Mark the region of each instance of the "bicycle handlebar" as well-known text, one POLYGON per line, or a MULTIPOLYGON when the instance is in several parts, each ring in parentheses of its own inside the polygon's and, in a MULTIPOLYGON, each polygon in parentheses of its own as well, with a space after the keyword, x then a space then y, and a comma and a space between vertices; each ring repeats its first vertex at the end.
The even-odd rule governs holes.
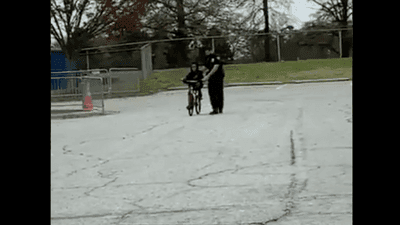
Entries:
POLYGON ((195 84, 203 81, 200 80, 189 80, 183 81, 185 80, 181 79, 182 82, 191 84, 195 84))
POLYGON ((186 80, 187 83, 190 83, 195 84, 199 82, 200 82, 202 81, 194 80, 186 80))

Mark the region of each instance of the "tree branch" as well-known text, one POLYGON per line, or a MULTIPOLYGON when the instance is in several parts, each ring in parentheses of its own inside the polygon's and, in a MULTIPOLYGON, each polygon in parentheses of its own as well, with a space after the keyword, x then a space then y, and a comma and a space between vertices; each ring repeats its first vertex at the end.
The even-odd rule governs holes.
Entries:
POLYGON ((61 34, 58 34, 54 26, 51 23, 51 33, 57 41, 59 43, 60 43, 61 46, 65 46, 65 43, 63 39, 61 34))
POLYGON ((153 2, 158 3, 159 3, 163 5, 167 8, 176 13, 177 13, 177 11, 175 7, 167 3, 163 2, 159 0, 156 0, 153 2))
POLYGON ((77 27, 79 27, 81 22, 81 19, 83 15, 84 10, 87 6, 87 5, 89 2, 89 0, 84 0, 80 6, 80 8, 76 7, 78 8, 75 9, 80 10, 77 17, 78 21, 77 24, 74 25, 77 27))
MULTIPOLYGON (((335 2, 332 0, 329 1, 324 3, 321 3, 316 0, 309 0, 315 3, 321 7, 320 11, 326 13, 319 16, 319 19, 326 19, 330 16, 329 15, 333 18, 334 21, 341 21, 346 20, 343 9, 344 7, 347 8, 347 3, 346 5, 342 3, 345 1, 347 2, 347 0, 343 0, 343 1, 339 2, 338 0, 335 2)), ((347 12, 347 10, 346 8, 346 12, 347 12)))
POLYGON ((67 43, 71 37, 72 30, 71 27, 70 22, 71 16, 72 10, 71 12, 72 4, 71 0, 63 0, 65 12, 66 19, 66 23, 64 23, 65 29, 66 29, 67 37, 67 43))
MULTIPOLYGON (((193 9, 197 9, 197 7, 200 2, 200 0, 198 0, 192 8, 193 9)), ((191 12, 190 11, 192 11, 192 10, 189 11, 189 13, 185 13, 184 16, 187 17, 185 16, 190 15, 194 13, 194 11, 193 13, 191 12)))
MULTIPOLYGON (((59 35, 53 25, 51 23, 51 27, 53 31, 53 36, 56 36, 56 34, 61 41, 62 39, 62 44, 65 45, 65 43, 62 37, 62 30, 58 22, 57 18, 55 14, 58 12, 56 11, 61 9, 53 9, 55 10, 51 10, 51 14, 53 17, 55 23, 59 31, 59 35)), ((53 4, 55 3, 53 2, 52 2, 53 4)), ((63 20, 62 17, 61 19, 63 20)))
POLYGON ((102 6, 98 6, 96 11, 96 15, 93 17, 92 22, 87 25, 87 29, 89 33, 93 33, 94 37, 95 36, 99 34, 108 26, 112 24, 113 20, 111 20, 107 17, 111 15, 112 11, 105 5, 100 5, 102 6))
POLYGON ((350 13, 349 13, 348 17, 349 17, 354 13, 352 12, 350 13))
POLYGON ((333 1, 335 0, 331 0, 331 2, 327 2, 328 5, 330 5, 330 10, 332 10, 333 8, 334 12, 335 13, 331 12, 334 14, 335 17, 336 15, 336 19, 341 19, 339 18, 340 14, 340 13, 337 9, 337 7, 339 4, 337 1, 336 5, 333 1))
POLYGON ((64 18, 63 19, 63 14, 62 14, 64 10, 60 8, 60 7, 55 4, 54 0, 52 1, 53 5, 53 7, 55 8, 51 9, 51 14, 52 14, 55 21, 58 26, 59 30, 61 30, 61 29, 58 24, 58 18, 56 17, 59 17, 59 20, 60 18, 65 25, 66 22, 64 18))

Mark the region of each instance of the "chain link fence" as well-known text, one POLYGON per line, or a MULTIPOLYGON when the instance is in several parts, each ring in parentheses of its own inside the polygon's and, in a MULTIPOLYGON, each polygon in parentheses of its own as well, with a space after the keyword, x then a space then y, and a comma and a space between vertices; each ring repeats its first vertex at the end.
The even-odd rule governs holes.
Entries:
POLYGON ((288 61, 314 59, 324 59, 346 57, 352 57, 352 39, 353 33, 352 28, 342 29, 302 31, 288 31, 280 33, 238 35, 234 35, 203 37, 193 37, 174 39, 156 40, 116 45, 116 47, 106 46, 88 49, 81 54, 81 65, 86 65, 87 68, 80 69, 99 68, 133 68, 142 69, 141 51, 140 48, 149 43, 151 47, 151 58, 153 69, 158 70, 176 68, 189 67, 191 62, 196 62, 203 63, 205 56, 205 48, 213 49, 215 54, 226 64, 236 64, 266 62, 288 61), (265 46, 267 40, 269 45, 265 46), (267 57, 266 50, 269 53, 267 57))
MULTIPOLYGON (((224 64, 247 64, 265 62, 291 61, 313 59, 325 59, 347 57, 352 57, 353 35, 353 28, 340 29, 296 31, 289 31, 269 34, 261 33, 253 34, 179 38, 173 39, 155 40, 106 46, 102 46, 83 49, 76 63, 77 71, 63 72, 52 72, 52 77, 84 76, 86 71, 95 76, 103 77, 103 84, 104 92, 109 98, 113 93, 120 94, 131 92, 138 92, 141 81, 150 75, 153 70, 162 70, 174 68, 188 68, 192 62, 204 63, 206 49, 212 49, 224 64), (98 74, 92 74, 97 69, 98 74), (265 45, 266 41, 270 44, 265 45)), ((79 94, 80 79, 52 79, 52 95, 79 94)), ((58 64, 63 61, 57 56, 58 64)))

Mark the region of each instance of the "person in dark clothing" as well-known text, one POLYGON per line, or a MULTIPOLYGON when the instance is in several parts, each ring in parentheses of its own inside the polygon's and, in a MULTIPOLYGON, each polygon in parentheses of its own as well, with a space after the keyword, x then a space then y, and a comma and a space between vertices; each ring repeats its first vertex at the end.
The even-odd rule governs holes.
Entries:
POLYGON ((210 115, 218 114, 223 112, 223 106, 224 96, 223 92, 224 82, 223 80, 225 75, 222 62, 218 58, 218 57, 209 50, 206 50, 206 55, 205 65, 208 70, 208 74, 203 78, 203 82, 208 80, 208 89, 210 100, 213 110, 210 115))
MULTIPOLYGON (((204 76, 203 77, 203 72, 199 70, 199 66, 198 63, 194 62, 193 62, 191 66, 191 71, 181 80, 185 83, 193 86, 194 90, 198 90, 199 92, 199 96, 201 101, 202 99, 202 94, 201 89, 203 86, 202 80, 204 76), (200 81, 196 84, 190 84, 186 82, 188 80, 195 80, 200 81)), ((187 108, 191 107, 188 104, 187 108)))

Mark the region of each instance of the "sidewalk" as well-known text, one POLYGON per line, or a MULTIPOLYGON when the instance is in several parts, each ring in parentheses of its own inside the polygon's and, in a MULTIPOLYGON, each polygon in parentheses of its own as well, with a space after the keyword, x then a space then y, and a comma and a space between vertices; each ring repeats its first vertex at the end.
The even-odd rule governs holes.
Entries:
MULTIPOLYGON (((343 81, 347 81, 352 80, 349 78, 335 78, 331 79, 326 79, 306 80, 291 80, 287 82, 276 81, 272 82, 256 82, 236 83, 225 83, 224 87, 244 86, 263 85, 278 85, 288 83, 296 83, 294 84, 302 83, 321 82, 330 82, 343 81)), ((180 90, 187 89, 187 86, 181 86, 179 87, 173 87, 167 89, 169 90, 180 90)), ((203 88, 207 88, 207 87, 206 83, 203 88)))

